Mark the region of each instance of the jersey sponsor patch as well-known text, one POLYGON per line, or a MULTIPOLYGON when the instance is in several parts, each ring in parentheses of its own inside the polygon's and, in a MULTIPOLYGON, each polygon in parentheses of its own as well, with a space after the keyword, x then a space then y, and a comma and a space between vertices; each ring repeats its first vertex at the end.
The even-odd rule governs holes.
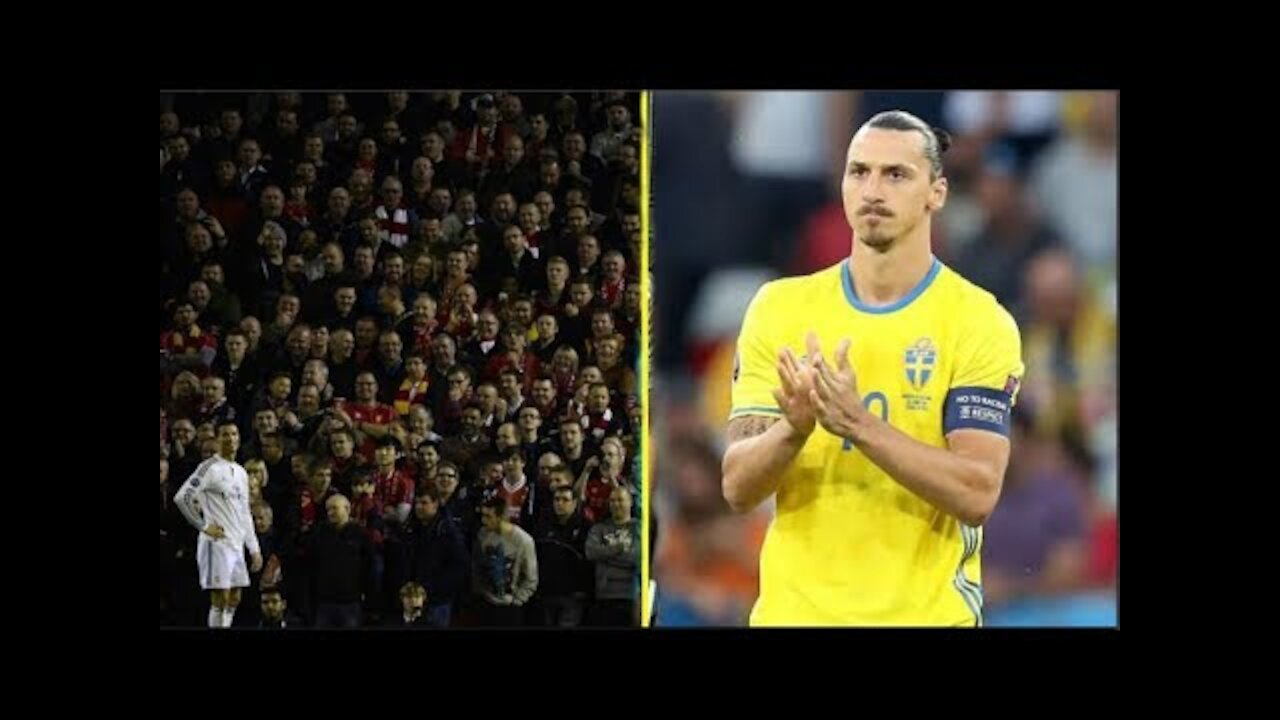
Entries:
POLYGON ((1002 389, 975 387, 953 388, 948 394, 945 402, 943 422, 943 430, 945 434, 957 429, 968 428, 996 432, 1007 437, 1010 429, 1012 400, 1011 395, 1002 389))

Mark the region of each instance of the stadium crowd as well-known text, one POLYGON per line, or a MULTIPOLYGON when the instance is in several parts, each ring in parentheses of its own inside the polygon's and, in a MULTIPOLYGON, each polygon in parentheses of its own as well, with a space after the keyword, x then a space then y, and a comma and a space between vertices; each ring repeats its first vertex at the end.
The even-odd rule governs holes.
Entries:
POLYGON ((201 460, 217 452, 217 423, 234 421, 242 436, 238 459, 249 475, 252 515, 266 562, 244 594, 234 625, 248 627, 635 625, 640 559, 637 364, 641 314, 638 93, 162 93, 160 107, 160 625, 203 627, 209 602, 197 584, 196 531, 175 509, 172 497, 201 460))

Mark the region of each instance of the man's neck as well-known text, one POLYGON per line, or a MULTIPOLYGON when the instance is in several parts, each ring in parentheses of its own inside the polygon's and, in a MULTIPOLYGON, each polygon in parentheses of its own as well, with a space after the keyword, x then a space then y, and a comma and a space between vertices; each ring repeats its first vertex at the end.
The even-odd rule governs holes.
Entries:
POLYGON ((244 354, 238 357, 230 355, 228 355, 228 363, 230 368, 235 369, 239 368, 244 361, 245 357, 244 354))
POLYGON ((852 251, 850 267, 855 294, 862 303, 873 307, 891 304, 900 300, 917 287, 929 272, 934 262, 929 240, 930 223, 925 222, 910 236, 897 239, 887 251, 881 252, 855 240, 852 251))
POLYGON ((395 466, 393 462, 392 464, 384 466, 382 465, 378 465, 378 470, 380 475, 387 476, 391 475, 395 471, 395 466))

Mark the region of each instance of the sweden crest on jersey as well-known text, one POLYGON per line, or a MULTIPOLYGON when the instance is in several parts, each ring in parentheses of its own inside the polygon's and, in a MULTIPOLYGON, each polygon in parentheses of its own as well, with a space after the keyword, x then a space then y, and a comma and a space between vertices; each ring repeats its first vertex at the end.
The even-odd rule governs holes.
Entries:
POLYGON ((912 388, 916 390, 922 390, 930 378, 936 365, 937 359, 937 348, 929 338, 922 338, 906 349, 904 361, 906 376, 912 388))

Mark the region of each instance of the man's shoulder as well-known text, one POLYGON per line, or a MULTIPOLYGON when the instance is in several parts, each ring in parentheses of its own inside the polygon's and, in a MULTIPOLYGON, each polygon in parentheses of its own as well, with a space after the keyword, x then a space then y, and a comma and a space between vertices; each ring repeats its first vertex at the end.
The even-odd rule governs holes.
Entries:
POLYGON ((941 291, 939 307, 959 323, 976 327, 1009 326, 1016 328, 1016 323, 1011 314, 997 299, 994 294, 971 281, 953 269, 945 266, 938 279, 941 291))
POLYGON ((841 263, 804 275, 782 277, 767 281, 758 290, 753 302, 763 304, 772 307, 782 305, 790 306, 797 303, 810 303, 821 295, 828 295, 828 291, 834 283, 838 283, 840 270, 844 265, 841 263))

